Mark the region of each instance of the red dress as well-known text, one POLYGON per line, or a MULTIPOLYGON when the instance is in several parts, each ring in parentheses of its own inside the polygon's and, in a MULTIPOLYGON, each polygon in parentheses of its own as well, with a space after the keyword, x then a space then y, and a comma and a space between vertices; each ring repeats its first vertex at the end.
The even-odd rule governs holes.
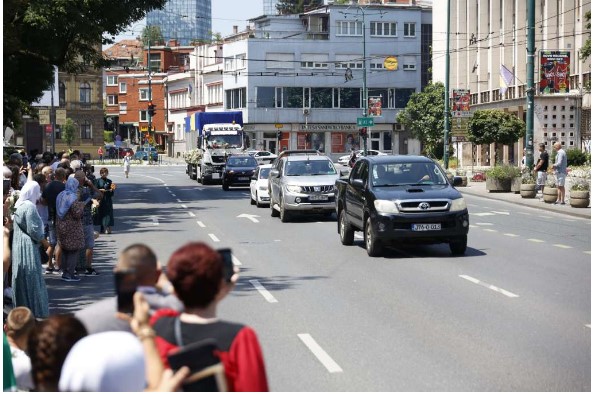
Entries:
MULTIPOLYGON (((210 338, 215 339, 218 345, 218 350, 217 354, 224 366, 229 391, 244 392, 264 392, 269 391, 261 349, 255 333, 251 328, 243 325, 222 321, 205 324, 197 324, 181 322, 181 335, 184 346, 210 338)), ((175 311, 160 309, 151 317, 151 324, 157 333, 156 342, 158 350, 164 365, 168 368, 167 354, 178 348, 174 326, 179 314, 175 311)))

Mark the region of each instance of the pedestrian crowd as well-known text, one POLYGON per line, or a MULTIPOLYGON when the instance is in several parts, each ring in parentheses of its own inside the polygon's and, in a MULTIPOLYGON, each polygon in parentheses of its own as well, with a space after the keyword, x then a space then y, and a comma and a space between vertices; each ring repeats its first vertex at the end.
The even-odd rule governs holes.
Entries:
POLYGON ((238 278, 238 271, 229 272, 220 253, 202 242, 191 242, 181 247, 169 257, 166 275, 153 250, 145 244, 133 244, 120 251, 114 270, 115 296, 92 303, 73 314, 51 315, 44 275, 60 275, 64 282, 78 282, 81 275, 94 276, 100 274, 92 267, 94 242, 99 232, 110 234, 114 225, 113 204, 115 185, 108 177, 108 168, 100 168, 98 180, 93 175, 94 169, 82 160, 78 152, 65 153, 55 160, 49 152, 33 161, 13 153, 4 165, 4 246, 3 250, 4 294, 3 379, 5 391, 269 391, 262 353, 255 331, 251 327, 219 319, 216 307, 233 288, 238 278))

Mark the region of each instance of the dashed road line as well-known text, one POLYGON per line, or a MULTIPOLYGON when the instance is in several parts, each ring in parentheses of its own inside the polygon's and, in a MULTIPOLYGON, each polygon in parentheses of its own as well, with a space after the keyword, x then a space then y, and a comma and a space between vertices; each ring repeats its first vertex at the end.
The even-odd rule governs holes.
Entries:
POLYGON ((176 194, 172 193, 171 192, 171 196, 176 197, 176 194))
POLYGON ((486 228, 487 229, 483 229, 483 231, 488 232, 498 232, 498 230, 486 228))
POLYGON ((476 228, 480 226, 470 224, 469 227, 470 228, 476 228))
POLYGON ((552 246, 554 246, 565 249, 571 249, 572 247, 567 245, 559 244, 555 244, 552 246))
POLYGON ((587 254, 591 255, 591 251, 584 251, 585 254, 587 254))
POLYGON ((471 215, 478 216, 491 216, 495 215, 495 213, 489 212, 482 212, 478 213, 474 213, 471 215))
POLYGON ((188 212, 188 215, 191 217, 195 217, 196 216, 193 212, 189 211, 191 212, 188 212))
POLYGON ((544 243, 545 241, 539 239, 535 239, 531 238, 526 240, 537 243, 544 243))
POLYGON ((479 226, 492 226, 493 224, 494 223, 484 222, 476 222, 475 224, 479 226))
POLYGON ((330 357, 312 337, 311 335, 307 333, 298 334, 299 339, 302 341, 330 373, 334 373, 343 372, 342 368, 330 357))
POLYGON ((518 237, 518 235, 510 233, 504 233, 503 235, 511 237, 518 237))
POLYGON ((187 209, 187 206, 185 204, 181 204, 181 207, 185 209, 187 209))
POLYGON ((523 212, 520 211, 516 213, 529 216, 533 215, 531 213, 523 212))
POLYGON ((231 255, 233 264, 236 266, 242 266, 242 263, 233 255, 231 255))
POLYGON ((265 287, 257 280, 254 279, 249 281, 260 294, 270 303, 278 303, 278 301, 267 289, 266 291, 265 287))
POLYGON ((200 221, 195 222, 202 228, 205 228, 206 227, 204 223, 200 221))
POLYGON ((214 241, 212 242, 220 242, 220 240, 213 234, 211 233, 207 235, 214 241))
POLYGON ((467 280, 471 282, 487 288, 494 291, 498 292, 510 298, 514 298, 519 297, 519 296, 513 293, 498 287, 481 281, 477 279, 467 275, 459 275, 459 278, 460 277, 467 280))
POLYGON ((590 329, 591 328, 591 324, 585 324, 585 328, 586 327, 590 329))
POLYGON ((156 216, 152 216, 151 218, 154 226, 158 226, 159 224, 158 218, 156 216))

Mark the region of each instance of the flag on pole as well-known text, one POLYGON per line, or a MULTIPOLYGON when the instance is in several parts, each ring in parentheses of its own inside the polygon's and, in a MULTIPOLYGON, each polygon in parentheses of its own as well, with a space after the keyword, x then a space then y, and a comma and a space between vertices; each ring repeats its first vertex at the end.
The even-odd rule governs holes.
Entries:
POLYGON ((190 82, 188 85, 188 91, 191 96, 193 89, 193 88, 190 82))
POLYGON ((514 78, 514 74, 507 68, 503 65, 501 63, 500 70, 500 87, 499 91, 502 96, 505 92, 506 92, 508 88, 513 82, 514 78))

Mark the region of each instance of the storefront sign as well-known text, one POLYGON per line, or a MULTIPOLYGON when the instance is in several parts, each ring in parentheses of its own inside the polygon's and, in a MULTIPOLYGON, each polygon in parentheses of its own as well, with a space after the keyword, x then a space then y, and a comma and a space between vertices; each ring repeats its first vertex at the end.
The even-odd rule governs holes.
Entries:
POLYGON ((308 130, 312 131, 316 130, 323 131, 343 131, 350 130, 357 131, 358 127, 354 124, 299 124, 300 130, 308 130))
POLYGON ((384 64, 385 69, 392 71, 397 70, 398 66, 398 62, 397 58, 393 56, 390 56, 385 59, 384 64))
POLYGON ((540 52, 540 78, 539 87, 540 93, 546 94, 559 93, 569 93, 569 87, 568 78, 570 74, 570 51, 549 51, 545 50, 540 52))

